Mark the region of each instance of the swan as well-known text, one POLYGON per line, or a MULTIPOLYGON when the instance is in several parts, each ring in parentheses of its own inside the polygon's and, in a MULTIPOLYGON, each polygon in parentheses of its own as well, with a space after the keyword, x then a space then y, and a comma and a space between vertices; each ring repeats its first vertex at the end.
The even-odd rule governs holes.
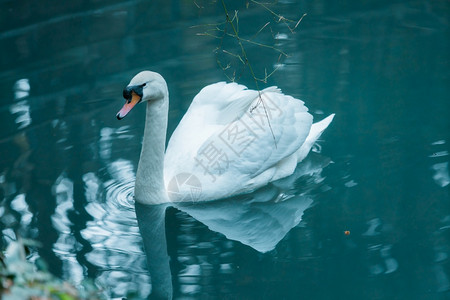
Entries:
POLYGON ((276 87, 270 87, 261 91, 251 90, 242 85, 222 82, 212 84, 205 87, 195 96, 190 106, 172 135, 165 150, 169 102, 168 88, 165 80, 160 74, 150 71, 142 71, 133 77, 122 93, 126 101, 116 116, 120 121, 139 103, 147 102, 145 127, 140 158, 136 174, 135 189, 136 202, 152 205, 190 201, 204 201, 220 199, 253 191, 271 182, 291 175, 299 162, 305 158, 315 142, 332 121, 335 114, 330 115, 321 121, 313 124, 313 119, 303 101, 284 94, 276 87))

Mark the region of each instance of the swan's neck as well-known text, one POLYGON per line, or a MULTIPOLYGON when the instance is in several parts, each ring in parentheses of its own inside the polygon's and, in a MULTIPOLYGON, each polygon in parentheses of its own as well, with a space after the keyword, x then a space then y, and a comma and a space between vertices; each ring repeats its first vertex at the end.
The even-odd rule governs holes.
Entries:
POLYGON ((146 118, 142 149, 136 176, 135 191, 135 195, 136 201, 145 204, 159 204, 169 202, 164 183, 164 162, 166 135, 168 112, 168 94, 167 91, 162 99, 147 101, 146 118))

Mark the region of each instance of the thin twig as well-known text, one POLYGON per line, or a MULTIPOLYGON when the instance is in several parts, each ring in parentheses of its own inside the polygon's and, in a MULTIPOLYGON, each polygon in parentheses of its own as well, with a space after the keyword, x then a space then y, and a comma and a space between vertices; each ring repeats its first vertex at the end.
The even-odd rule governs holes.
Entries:
POLYGON ((265 105, 261 95, 261 92, 259 88, 258 81, 256 77, 253 69, 249 61, 245 50, 240 38, 238 34, 238 31, 234 25, 234 23, 230 21, 230 19, 228 11, 225 4, 224 0, 221 0, 222 4, 226 17, 227 22, 229 23, 235 35, 235 37, 241 49, 241 52, 246 64, 248 67, 250 72, 254 79, 256 88, 258 92, 259 98, 257 105, 261 103, 263 107, 268 123, 274 142, 276 149, 277 147, 276 139, 275 137, 265 105))
POLYGON ((303 19, 307 14, 305 12, 300 18, 294 27, 294 31, 295 30, 303 19))
MULTIPOLYGON (((247 39, 246 39, 239 37, 240 41, 252 44, 258 46, 271 49, 277 52, 278 52, 286 57, 288 57, 288 55, 280 49, 275 47, 257 42, 247 39)), ((234 38, 238 38, 233 34, 228 33, 227 35, 234 38)))
POLYGON ((263 3, 253 0, 250 1, 258 5, 259 5, 264 8, 268 11, 273 15, 278 18, 279 21, 285 21, 290 22, 292 23, 296 21, 292 20, 291 20, 284 17, 276 13, 268 7, 263 3))
POLYGON ((269 22, 268 22, 258 30, 258 32, 253 35, 249 40, 249 41, 253 39, 266 27, 271 23, 269 22))
POLYGON ((263 3, 259 2, 255 0, 249 0, 252 2, 258 5, 259 5, 265 9, 278 19, 277 23, 278 22, 284 22, 291 32, 292 33, 294 33, 295 30, 298 26, 302 20, 306 15, 306 13, 302 15, 298 21, 288 19, 283 16, 278 14, 272 10, 266 5, 263 3), (295 23, 296 21, 296 25, 292 28, 290 27, 288 23, 295 23))

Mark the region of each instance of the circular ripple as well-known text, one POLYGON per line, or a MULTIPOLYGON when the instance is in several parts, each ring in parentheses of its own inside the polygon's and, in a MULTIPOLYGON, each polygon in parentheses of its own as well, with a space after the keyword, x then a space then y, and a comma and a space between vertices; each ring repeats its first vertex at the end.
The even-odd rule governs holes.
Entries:
POLYGON ((125 210, 134 212, 134 180, 129 182, 119 182, 112 180, 105 183, 105 192, 106 190, 105 198, 106 196, 105 203, 112 208, 117 209, 121 211, 125 210))
POLYGON ((108 173, 113 178, 105 183, 105 195, 106 197, 105 202, 109 207, 109 209, 118 210, 122 212, 126 211, 134 213, 134 191, 135 173, 131 161, 121 159, 111 163, 108 167, 108 173))

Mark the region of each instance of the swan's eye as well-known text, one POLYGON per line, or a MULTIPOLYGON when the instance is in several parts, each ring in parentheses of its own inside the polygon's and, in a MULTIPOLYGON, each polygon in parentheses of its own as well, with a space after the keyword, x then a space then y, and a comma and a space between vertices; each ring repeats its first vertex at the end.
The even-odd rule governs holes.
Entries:
POLYGON ((144 83, 140 86, 142 87, 146 86, 146 83, 144 83))

